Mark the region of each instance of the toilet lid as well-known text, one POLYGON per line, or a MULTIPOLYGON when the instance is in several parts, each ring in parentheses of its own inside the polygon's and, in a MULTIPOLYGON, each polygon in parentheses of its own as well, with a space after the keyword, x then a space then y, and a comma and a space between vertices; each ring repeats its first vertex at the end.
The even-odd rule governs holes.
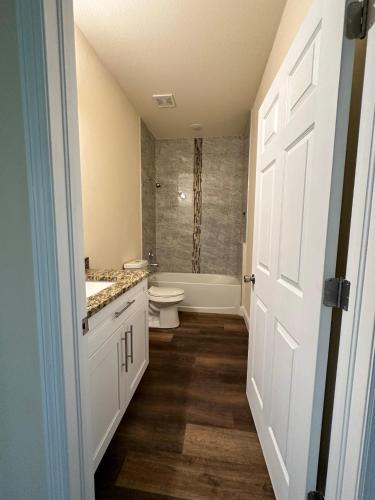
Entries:
POLYGON ((178 296, 184 294, 184 290, 176 288, 168 288, 151 286, 149 290, 148 289, 149 295, 157 297, 173 297, 178 296))

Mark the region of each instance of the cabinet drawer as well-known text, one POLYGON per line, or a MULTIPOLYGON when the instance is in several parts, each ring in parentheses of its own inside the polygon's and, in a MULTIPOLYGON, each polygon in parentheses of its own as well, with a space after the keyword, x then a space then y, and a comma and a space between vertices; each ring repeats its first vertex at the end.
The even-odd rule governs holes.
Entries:
POLYGON ((89 331, 87 335, 88 349, 88 356, 91 357, 119 326, 140 307, 147 301, 147 280, 144 280, 133 288, 115 300, 89 319, 89 331))

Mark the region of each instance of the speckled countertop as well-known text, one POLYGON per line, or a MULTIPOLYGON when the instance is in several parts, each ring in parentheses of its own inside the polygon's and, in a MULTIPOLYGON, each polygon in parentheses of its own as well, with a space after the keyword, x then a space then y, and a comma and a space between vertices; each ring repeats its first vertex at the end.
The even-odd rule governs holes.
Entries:
POLYGON ((99 292, 87 298, 87 314, 89 318, 130 289, 149 276, 150 272, 146 269, 138 270, 98 270, 88 269, 86 272, 86 281, 110 281, 114 284, 99 292))

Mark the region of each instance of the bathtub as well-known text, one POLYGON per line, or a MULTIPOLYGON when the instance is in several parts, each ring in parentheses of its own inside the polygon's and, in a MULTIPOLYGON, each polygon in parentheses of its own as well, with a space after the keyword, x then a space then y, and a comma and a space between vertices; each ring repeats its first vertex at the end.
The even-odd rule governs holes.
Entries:
POLYGON ((172 287, 184 289, 185 300, 179 305, 179 310, 185 311, 198 312, 228 314, 240 314, 241 292, 241 285, 240 281, 237 277, 226 275, 183 273, 157 272, 149 278, 149 286, 172 287))

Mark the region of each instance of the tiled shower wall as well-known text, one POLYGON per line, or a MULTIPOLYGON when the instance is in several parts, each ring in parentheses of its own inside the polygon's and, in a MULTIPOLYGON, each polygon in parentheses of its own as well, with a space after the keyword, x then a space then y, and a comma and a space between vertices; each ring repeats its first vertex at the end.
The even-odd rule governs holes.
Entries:
POLYGON ((156 245, 156 220, 155 216, 156 210, 156 203, 155 180, 156 176, 155 169, 155 139, 144 123, 142 121, 141 126, 141 162, 142 166, 141 170, 142 190, 142 248, 143 258, 147 260, 149 250, 152 249, 155 251, 156 245))
POLYGON ((244 164, 243 153, 244 149, 242 137, 221 137, 203 139, 202 180, 202 222, 201 245, 201 273, 240 275, 242 267, 242 238, 243 172, 244 164))
POLYGON ((156 253, 160 271, 183 272, 192 272, 193 228, 193 185, 194 141, 190 139, 180 139, 176 140, 157 140, 155 152, 156 177, 161 186, 156 193, 156 253), (177 193, 182 193, 187 198, 183 199, 177 193))
MULTIPOLYGON (((242 264, 242 243, 245 232, 244 230, 247 192, 246 188, 247 180, 246 139, 239 137, 203 138, 202 159, 202 215, 200 261, 200 273, 240 275, 242 264)), ((193 192, 194 176, 194 139, 155 140, 155 181, 160 183, 160 188, 154 189, 156 198, 154 215, 155 225, 151 218, 150 204, 144 198, 145 189, 143 186, 143 211, 143 223, 150 226, 143 229, 144 238, 143 253, 147 258, 148 249, 144 245, 153 239, 149 236, 155 234, 155 249, 160 271, 181 272, 192 272, 193 235, 194 227, 194 196, 193 192)), ((144 154, 142 150, 142 170, 150 169, 143 164, 144 154)), ((142 149, 144 142, 146 147, 150 140, 142 138, 142 149)), ((146 133, 142 128, 142 136, 146 133)))

